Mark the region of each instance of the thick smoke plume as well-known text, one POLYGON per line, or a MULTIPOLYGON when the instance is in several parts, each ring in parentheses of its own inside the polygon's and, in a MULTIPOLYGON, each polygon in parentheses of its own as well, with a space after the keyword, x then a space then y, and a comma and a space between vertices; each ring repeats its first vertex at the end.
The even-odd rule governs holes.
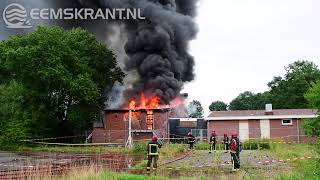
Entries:
POLYGON ((138 73, 138 79, 132 84, 132 88, 125 90, 126 99, 138 97, 142 91, 148 96, 159 96, 163 104, 167 104, 174 98, 179 95, 184 83, 194 79, 194 72, 193 74, 194 62, 193 58, 188 52, 188 42, 196 37, 197 29, 193 17, 195 14, 196 0, 181 0, 177 1, 171 0, 142 0, 138 1, 126 0, 120 0, 110 1, 105 1, 106 7, 119 7, 140 8, 147 20, 132 21, 127 22, 128 40, 125 46, 125 50, 128 57, 125 62, 125 70, 129 72, 133 71, 138 73))
MULTIPOLYGON (((128 74, 122 88, 116 85, 116 90, 125 89, 123 93, 125 101, 132 99, 139 98, 141 91, 147 96, 160 96, 162 104, 169 104, 170 101, 179 95, 184 83, 194 80, 194 59, 188 52, 188 44, 190 40, 194 39, 197 33, 197 28, 194 19, 196 12, 196 5, 199 0, 71 0, 67 1, 61 0, 49 0, 45 2, 41 0, 24 0, 24 4, 32 5, 40 3, 42 7, 75 7, 84 8, 88 7, 93 8, 139 8, 146 20, 117 20, 107 21, 89 20, 85 21, 81 20, 53 22, 44 22, 47 24, 56 24, 67 28, 76 27, 84 27, 96 34, 99 39, 108 43, 115 51, 117 55, 119 64, 124 71, 128 74)), ((110 95, 115 93, 106 93, 110 95)), ((4 0, 7 2, 11 0, 4 0)))

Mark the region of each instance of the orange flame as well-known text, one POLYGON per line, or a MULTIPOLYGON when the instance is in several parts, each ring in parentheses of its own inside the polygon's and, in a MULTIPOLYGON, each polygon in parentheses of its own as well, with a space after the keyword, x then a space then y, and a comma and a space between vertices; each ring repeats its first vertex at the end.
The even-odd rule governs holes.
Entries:
POLYGON ((141 93, 140 98, 140 102, 136 102, 135 100, 131 100, 129 103, 129 108, 132 109, 155 109, 160 107, 160 97, 156 96, 154 96, 150 98, 145 97, 144 93, 141 93))

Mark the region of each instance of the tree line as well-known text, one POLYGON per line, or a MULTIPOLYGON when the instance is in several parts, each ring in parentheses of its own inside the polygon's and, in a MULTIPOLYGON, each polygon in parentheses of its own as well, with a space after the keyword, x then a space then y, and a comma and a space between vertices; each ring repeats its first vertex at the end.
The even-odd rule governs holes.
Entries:
MULTIPOLYGON (((242 110, 261 110, 265 108, 265 104, 271 103, 274 109, 285 109, 308 108, 320 109, 320 71, 318 67, 315 63, 308 61, 296 61, 285 67, 285 76, 276 76, 267 84, 269 89, 267 91, 259 93, 255 93, 247 91, 241 93, 228 104, 222 101, 216 101, 212 102, 208 109, 211 111, 242 110)), ((320 117, 317 118, 305 121, 304 126, 308 134, 320 136, 320 117)))
POLYGON ((104 95, 105 90, 113 85, 115 81, 121 82, 125 75, 117 65, 114 53, 104 44, 96 40, 96 38, 86 30, 78 28, 69 30, 65 30, 59 27, 39 27, 34 32, 23 36, 19 35, 13 36, 6 40, 0 42, 0 147, 19 144, 20 140, 39 137, 48 137, 72 135, 82 132, 85 130, 92 128, 92 122, 97 119, 104 106, 105 99, 104 95))
POLYGON ((313 108, 312 103, 307 99, 306 95, 310 89, 317 83, 319 83, 320 77, 320 71, 318 67, 315 63, 308 61, 296 61, 285 67, 286 74, 282 77, 280 76, 276 76, 267 84, 269 89, 270 90, 263 92, 259 93, 255 93, 247 91, 241 93, 228 104, 222 101, 213 101, 209 107, 210 111, 235 110, 249 110, 264 109, 266 103, 271 103, 275 109, 283 109, 306 108, 313 108))

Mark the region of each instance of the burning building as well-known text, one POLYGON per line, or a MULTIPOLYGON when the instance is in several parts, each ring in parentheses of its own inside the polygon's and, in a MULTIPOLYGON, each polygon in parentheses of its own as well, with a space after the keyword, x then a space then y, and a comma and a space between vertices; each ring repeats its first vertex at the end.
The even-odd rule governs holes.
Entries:
POLYGON ((132 136, 134 141, 139 140, 149 139, 154 134, 160 137, 167 138, 169 135, 169 125, 168 121, 171 116, 176 114, 174 113, 176 108, 183 106, 183 100, 180 96, 176 98, 167 105, 160 105, 160 99, 158 96, 148 97, 147 98, 142 92, 139 100, 129 100, 128 105, 120 108, 109 108, 105 109, 104 113, 104 117, 101 123, 96 123, 92 135, 92 143, 124 143, 128 139, 129 119, 129 110, 131 110, 131 126, 132 136))
POLYGON ((96 7, 117 8, 138 8, 146 19, 144 20, 131 20, 125 21, 115 20, 106 27, 110 28, 114 27, 121 32, 119 36, 113 36, 109 34, 106 40, 116 52, 118 63, 127 75, 120 91, 116 94, 108 92, 108 108, 105 110, 103 122, 93 131, 93 142, 123 142, 127 139, 129 122, 128 123, 129 110, 132 110, 132 124, 133 140, 143 139, 145 137, 150 137, 152 133, 161 136, 167 137, 168 132, 168 119, 171 113, 171 109, 181 103, 181 91, 185 83, 194 80, 194 60, 191 54, 189 54, 189 42, 195 38, 198 30, 194 20, 198 0, 143 0, 139 1, 123 0, 105 0, 88 3, 90 1, 79 1, 81 5, 88 5, 96 7), (121 97, 112 102, 113 97, 121 97))

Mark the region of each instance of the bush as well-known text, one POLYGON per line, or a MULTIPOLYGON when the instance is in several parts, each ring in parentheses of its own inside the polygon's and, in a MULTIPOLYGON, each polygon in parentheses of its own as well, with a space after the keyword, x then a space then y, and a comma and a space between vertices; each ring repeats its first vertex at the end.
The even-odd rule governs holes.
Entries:
POLYGON ((133 149, 132 153, 135 154, 147 154, 147 143, 143 142, 137 142, 139 143, 134 143, 133 149))
POLYGON ((270 141, 271 140, 263 139, 260 139, 256 140, 248 140, 243 142, 242 145, 243 149, 248 150, 265 149, 269 149, 271 148, 270 141))
POLYGON ((209 150, 210 146, 210 144, 205 142, 199 142, 194 145, 196 150, 209 150))

